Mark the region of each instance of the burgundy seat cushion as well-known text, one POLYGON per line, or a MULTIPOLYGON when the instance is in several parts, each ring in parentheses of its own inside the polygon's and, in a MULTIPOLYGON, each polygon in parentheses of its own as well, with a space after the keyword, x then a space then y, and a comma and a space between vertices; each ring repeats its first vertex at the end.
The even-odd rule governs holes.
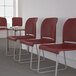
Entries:
POLYGON ((30 35, 26 35, 24 36, 8 36, 7 39, 10 40, 15 41, 23 39, 31 39, 36 37, 30 35))
POLYGON ((21 40, 20 42, 27 45, 32 46, 35 44, 41 44, 50 43, 54 43, 56 41, 49 39, 33 39, 31 40, 21 40))
POLYGON ((51 53, 59 54, 60 51, 67 51, 76 50, 76 44, 68 43, 65 43, 61 44, 56 44, 44 45, 40 45, 39 48, 46 51, 53 52, 51 53))

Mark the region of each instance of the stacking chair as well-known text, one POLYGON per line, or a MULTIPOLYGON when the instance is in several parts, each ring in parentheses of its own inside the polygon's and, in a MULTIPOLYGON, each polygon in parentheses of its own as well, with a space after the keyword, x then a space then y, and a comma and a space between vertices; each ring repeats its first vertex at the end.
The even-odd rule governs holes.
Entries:
MULTIPOLYGON (((6 30, 7 31, 7 21, 6 18, 3 17, 0 17, 0 30, 6 30)), ((7 32, 6 33, 7 33, 7 32)), ((8 35, 8 34, 7 34, 8 35)))
MULTIPOLYGON (((42 23, 41 26, 41 38, 39 39, 35 39, 25 40, 21 40, 20 43, 23 44, 27 45, 31 47, 31 56, 30 65, 30 69, 34 70, 38 70, 36 69, 34 69, 32 65, 33 63, 33 57, 34 45, 36 45, 36 49, 38 54, 38 45, 40 44, 51 43, 55 43, 56 39, 56 26, 58 19, 59 18, 45 18, 42 23)), ((43 53, 43 58, 44 56, 44 51, 43 53)), ((21 51, 21 50, 20 49, 20 51, 21 51)), ((44 61, 44 58, 43 59, 44 61)), ((41 59, 41 61, 42 61, 42 60, 41 59)))
POLYGON ((12 20, 12 27, 17 26, 22 26, 22 17, 13 17, 12 20))
POLYGON ((28 39, 32 39, 36 38, 36 23, 38 19, 37 17, 32 17, 34 18, 30 18, 26 21, 25 26, 25 35, 23 36, 9 36, 7 37, 7 41, 6 54, 8 56, 9 56, 11 55, 8 55, 9 47, 9 42, 8 41, 10 40, 14 42, 14 52, 13 57, 14 55, 14 61, 15 59, 16 46, 16 42, 17 40, 26 39, 24 40, 28 39))
MULTIPOLYGON (((63 30, 63 43, 61 44, 53 44, 49 45, 51 44, 47 45, 41 45, 40 44, 39 49, 43 50, 56 54, 56 67, 55 65, 56 69, 54 70, 48 71, 50 72, 55 71, 55 76, 57 76, 57 71, 66 69, 67 67, 66 66, 66 62, 65 51, 75 51, 76 49, 76 18, 71 18, 67 20, 64 25, 63 30), (62 52, 62 50, 64 54, 65 68, 63 69, 58 69, 58 62, 59 64, 58 57, 59 53, 62 52)), ((40 65, 40 56, 39 54, 38 67, 38 71, 40 67, 39 63, 40 65)))
MULTIPOLYGON (((19 30, 15 30, 22 27, 22 17, 13 17, 12 20, 12 27, 8 28, 8 30, 13 30, 14 32, 15 37, 16 36, 16 32, 19 31, 20 31, 20 35, 21 35, 21 31, 19 30)), ((24 31, 24 30, 23 29, 23 31, 24 31)))
POLYGON ((0 30, 7 30, 7 22, 6 18, 2 17, 0 17, 0 30))

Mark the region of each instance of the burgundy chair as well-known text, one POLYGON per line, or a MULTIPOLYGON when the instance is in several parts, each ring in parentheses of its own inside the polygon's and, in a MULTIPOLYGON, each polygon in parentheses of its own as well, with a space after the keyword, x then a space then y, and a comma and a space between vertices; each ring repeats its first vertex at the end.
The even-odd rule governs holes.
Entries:
MULTIPOLYGON (((6 18, 2 17, 0 17, 0 30, 6 30, 7 31, 7 22, 6 18)), ((5 32, 7 33, 9 32, 5 32)), ((9 34, 7 34, 7 35, 8 35, 9 34)))
MULTIPOLYGON (((47 45, 41 45, 40 44, 39 49, 43 50, 56 54, 56 63, 55 76, 57 76, 57 72, 58 70, 62 70, 66 69, 66 66, 65 67, 64 69, 58 69, 58 62, 59 64, 58 60, 58 56, 61 51, 63 51, 64 55, 65 65, 66 65, 66 62, 65 51, 75 51, 76 49, 76 43, 75 45, 76 41, 76 18, 71 18, 67 20, 64 25, 63 30, 63 43, 61 44, 53 44, 49 45, 51 44, 47 45)), ((39 63, 40 65, 40 57, 39 55, 39 59, 38 62, 39 60, 38 64, 39 66, 37 67, 40 67, 39 63)), ((38 69, 39 71, 39 68, 38 69)), ((53 71, 54 71, 54 70, 53 69, 53 71)))
MULTIPOLYGON (((41 37, 42 38, 38 39, 24 40, 19 41, 22 43, 20 44, 24 44, 30 46, 31 46, 31 55, 30 68, 31 69, 33 70, 32 66, 33 58, 32 59, 33 55, 33 48, 35 44, 36 46, 37 54, 38 52, 37 44, 41 44, 50 43, 55 43, 56 39, 56 26, 58 19, 59 18, 47 18, 45 19, 44 19, 41 25, 41 37)), ((43 55, 44 57, 44 52, 43 55)), ((21 50, 20 49, 20 51, 21 51, 21 50)), ((20 55, 21 55, 21 54, 20 53, 20 55)))
POLYGON ((7 22, 6 18, 2 17, 0 17, 0 30, 7 30, 7 22))
MULTIPOLYGON (((14 30, 14 34, 16 37, 16 32, 20 31, 18 32, 20 32, 20 36, 21 34, 22 29, 21 31, 19 30, 15 30, 18 29, 20 27, 22 27, 22 17, 13 17, 12 20, 12 27, 10 27, 14 30)), ((24 31, 25 30, 23 30, 23 31, 24 31)))
MULTIPOLYGON (((17 40, 26 39, 24 40, 28 39, 32 39, 36 38, 36 23, 38 19, 37 17, 32 17, 34 18, 30 18, 26 21, 25 26, 25 35, 23 36, 8 36, 7 39, 7 43, 8 43, 8 39, 9 40, 13 41, 15 43, 14 46, 14 60, 15 58, 15 52, 16 42, 17 40)), ((7 55, 8 55, 7 52, 8 52, 8 48, 9 44, 8 44, 7 45, 6 54, 7 55)))
POLYGON ((22 26, 22 17, 13 17, 12 20, 12 27, 15 26, 22 26))

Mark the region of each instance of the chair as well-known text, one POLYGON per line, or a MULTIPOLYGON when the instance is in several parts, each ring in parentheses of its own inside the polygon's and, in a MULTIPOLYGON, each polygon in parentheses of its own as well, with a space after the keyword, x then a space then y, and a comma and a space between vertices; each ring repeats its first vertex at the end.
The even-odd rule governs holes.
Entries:
MULTIPOLYGON (((6 30, 7 31, 7 21, 6 18, 3 17, 0 17, 0 30, 6 30)), ((7 32, 6 33, 7 33, 7 32)), ((8 34, 7 34, 8 35, 8 34)))
MULTIPOLYGON (((19 31, 20 31, 20 34, 21 36, 21 32, 22 30, 19 30, 17 29, 22 27, 22 17, 13 17, 12 20, 12 27, 8 28, 8 30, 13 30, 14 32, 15 37, 16 36, 16 32, 19 31)), ((23 30, 23 31, 24 31, 25 30, 23 30)))
POLYGON ((6 18, 2 17, 0 17, 0 30, 7 30, 7 22, 6 18))
MULTIPOLYGON (((43 50, 56 54, 56 66, 55 70, 52 71, 55 71, 55 76, 57 76, 57 71, 66 69, 67 67, 66 62, 65 51, 75 51, 76 49, 76 43, 75 45, 76 41, 76 18, 71 18, 67 20, 64 25, 63 30, 63 43, 61 44, 53 44, 49 45, 51 44, 47 45, 41 45, 40 44, 39 49, 43 50), (65 66, 66 67, 62 69, 58 69, 58 62, 59 64, 58 60, 58 56, 61 51, 63 51, 64 55, 65 66)), ((40 56, 39 54, 38 66, 38 68, 39 66, 38 71, 40 67, 39 63, 40 65, 40 56)), ((49 70, 49 72, 50 72, 50 71, 49 70)))
POLYGON ((9 44, 8 40, 10 40, 14 42, 14 56, 13 54, 14 58, 15 61, 15 57, 16 47, 15 49, 16 45, 16 42, 17 40, 26 39, 24 40, 28 39, 32 39, 36 38, 36 23, 38 19, 37 17, 32 17, 34 18, 30 18, 26 21, 25 26, 25 35, 23 36, 11 36, 7 37, 7 42, 6 55, 9 56, 11 55, 8 55, 8 46, 9 46, 8 42, 9 44))
MULTIPOLYGON (((20 43, 23 44, 30 46, 31 46, 31 56, 30 65, 30 69, 34 70, 38 70, 37 69, 33 69, 32 65, 33 63, 33 52, 34 50, 33 49, 35 44, 36 46, 37 54, 39 54, 38 51, 38 46, 37 45, 39 44, 43 44, 48 43, 46 44, 51 43, 55 43, 56 41, 56 26, 58 19, 59 18, 45 18, 42 23, 41 26, 41 38, 39 39, 35 39, 25 40, 21 40, 20 43)), ((44 51, 43 53, 43 58, 44 56, 44 51)), ((43 61, 42 59, 41 61, 43 61)), ((21 50, 20 49, 20 51, 21 51, 21 50)), ((20 55, 21 55, 21 54, 20 53, 20 55)))
POLYGON ((22 26, 22 17, 13 17, 12 20, 12 27, 17 26, 22 26))

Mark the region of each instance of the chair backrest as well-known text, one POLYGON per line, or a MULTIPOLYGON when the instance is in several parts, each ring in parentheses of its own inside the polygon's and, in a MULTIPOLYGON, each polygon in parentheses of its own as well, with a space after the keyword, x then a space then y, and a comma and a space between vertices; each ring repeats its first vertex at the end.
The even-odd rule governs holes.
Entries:
POLYGON ((48 37, 46 38, 51 38, 56 41, 56 26, 58 19, 59 18, 47 18, 45 19, 44 19, 41 25, 41 38, 48 37))
POLYGON ((63 42, 67 41, 76 42, 76 18, 71 18, 67 20, 64 25, 63 30, 63 42))
POLYGON ((0 17, 0 26, 7 27, 7 22, 6 18, 2 17, 0 17))
POLYGON ((20 17, 13 17, 12 20, 12 26, 22 26, 22 18, 20 17))
POLYGON ((37 17, 33 17, 35 18, 30 18, 26 21, 25 26, 25 35, 32 35, 36 37, 36 23, 38 19, 37 17))
POLYGON ((76 18, 71 18, 67 20, 64 25, 63 30, 63 42, 68 41, 72 42, 76 42, 76 18))

